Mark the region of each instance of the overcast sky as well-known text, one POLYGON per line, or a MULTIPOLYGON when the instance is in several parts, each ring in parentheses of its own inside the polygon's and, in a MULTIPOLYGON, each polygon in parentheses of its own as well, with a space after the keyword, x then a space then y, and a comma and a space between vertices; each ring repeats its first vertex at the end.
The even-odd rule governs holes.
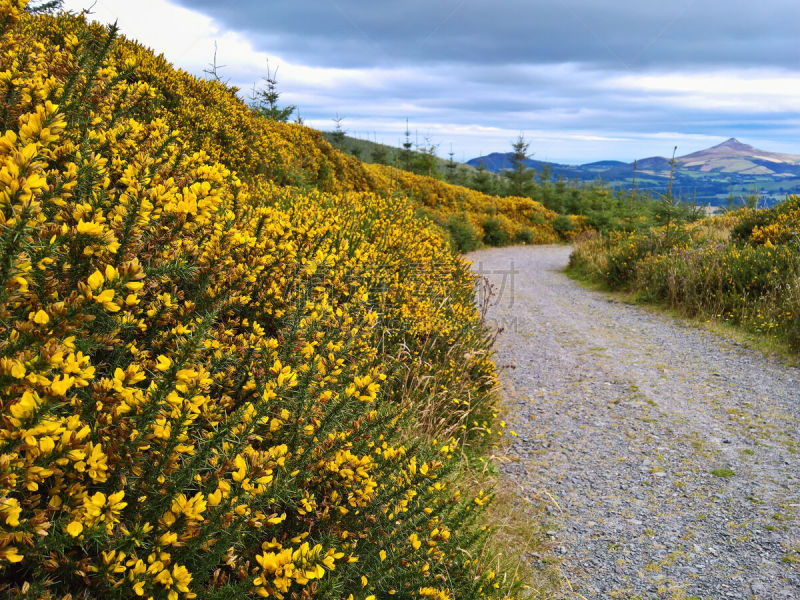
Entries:
POLYGON ((244 96, 266 71, 266 62, 277 68, 282 102, 298 105, 307 125, 330 130, 337 112, 347 133, 399 145, 408 118, 412 135, 439 145, 440 156, 453 149, 457 160, 507 149, 521 131, 536 159, 572 163, 606 159, 631 160, 653 155, 669 155, 676 144, 679 156, 734 137, 763 149, 800 154, 800 4, 799 0, 689 0, 506 0, 502 3, 483 0, 371 0, 66 0, 65 7, 76 12, 94 4, 92 18, 104 22, 118 21, 123 33, 162 53, 177 66, 200 76, 211 59, 216 40, 223 77, 242 88, 244 96))

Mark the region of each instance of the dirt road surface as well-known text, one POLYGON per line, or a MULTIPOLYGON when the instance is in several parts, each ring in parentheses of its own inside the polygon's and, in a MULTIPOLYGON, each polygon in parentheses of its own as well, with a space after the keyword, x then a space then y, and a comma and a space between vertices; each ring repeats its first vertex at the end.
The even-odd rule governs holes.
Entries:
POLYGON ((503 329, 497 340, 497 359, 511 426, 517 433, 502 471, 523 497, 552 497, 553 530, 549 532, 563 561, 562 569, 573 589, 566 597, 605 598, 800 599, 800 370, 667 315, 621 302, 578 285, 563 274, 571 249, 563 246, 495 248, 468 255, 474 267, 494 284, 496 295, 488 315, 491 322, 503 329))

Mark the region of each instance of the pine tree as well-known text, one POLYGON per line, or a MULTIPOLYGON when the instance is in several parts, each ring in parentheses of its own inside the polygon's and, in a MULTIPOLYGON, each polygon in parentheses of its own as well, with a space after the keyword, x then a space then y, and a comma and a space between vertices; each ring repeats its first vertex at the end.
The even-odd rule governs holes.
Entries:
POLYGON ((373 147, 371 157, 371 162, 379 164, 388 164, 388 153, 386 147, 381 144, 373 147))
POLYGON ((661 201, 655 206, 655 219, 665 225, 665 239, 668 243, 670 240, 671 226, 676 216, 676 204, 673 192, 673 186, 675 163, 675 156, 677 148, 675 145, 670 163, 670 175, 667 193, 661 195, 661 201))
POLYGON ((511 159, 512 167, 503 173, 508 182, 507 193, 512 196, 530 196, 533 188, 533 182, 535 175, 535 170, 529 169, 525 161, 529 158, 528 153, 529 143, 525 141, 524 137, 521 133, 516 142, 512 143, 513 153, 511 159))
POLYGON ((223 81, 220 74, 221 69, 225 68, 228 65, 219 65, 217 61, 218 45, 216 41, 214 43, 214 49, 212 62, 202 71, 214 81, 227 85, 228 81, 227 80, 223 81))
POLYGON ((433 144, 429 137, 425 137, 425 145, 417 147, 418 156, 417 159, 417 169, 414 169, 417 173, 433 177, 438 176, 438 159, 436 155, 437 145, 433 144))
POLYGON ((332 119, 335 124, 335 128, 331 135, 331 139, 333 144, 337 149, 342 150, 344 149, 345 131, 342 126, 344 118, 339 116, 337 112, 335 117, 332 119))
POLYGON ((537 178, 540 184, 545 186, 550 184, 551 176, 551 169, 549 164, 545 163, 542 169, 541 173, 539 173, 537 178))
POLYGON ((400 154, 399 167, 407 171, 412 171, 413 169, 414 158, 412 150, 413 144, 411 140, 409 127, 408 124, 408 119, 406 119, 405 141, 401 144, 403 149, 400 154))
POLYGON ((63 6, 63 0, 47 0, 43 1, 41 0, 37 2, 30 2, 25 9, 31 14, 40 14, 57 12, 62 10, 63 6))
POLYGON ((480 161, 476 171, 472 178, 471 187, 476 190, 485 194, 494 194, 494 184, 492 176, 488 171, 484 162, 480 161))
POLYGON ((264 87, 260 89, 254 88, 251 100, 251 106, 253 110, 262 116, 276 121, 287 122, 292 114, 298 108, 294 105, 281 107, 278 103, 281 94, 278 90, 277 72, 279 71, 277 67, 272 71, 269 66, 269 62, 267 62, 267 75, 262 79, 265 83, 264 87))
POLYGON ((454 183, 457 178, 457 165, 454 159, 454 154, 451 143, 450 153, 448 153, 449 159, 445 166, 446 172, 445 176, 446 180, 450 183, 454 183))
POLYGON ((459 164, 456 170, 455 179, 454 183, 458 185, 467 186, 469 185, 469 171, 467 167, 463 164, 459 164))

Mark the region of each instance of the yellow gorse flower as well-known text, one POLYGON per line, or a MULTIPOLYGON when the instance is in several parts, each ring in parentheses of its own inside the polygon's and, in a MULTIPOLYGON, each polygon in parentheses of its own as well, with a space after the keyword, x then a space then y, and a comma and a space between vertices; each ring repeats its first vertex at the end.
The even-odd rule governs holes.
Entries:
POLYGON ((199 594, 253 594, 274 598, 309 597, 318 589, 357 590, 372 598, 388 590, 422 597, 471 588, 485 568, 462 551, 477 504, 460 498, 448 476, 465 441, 461 426, 476 419, 490 431, 495 373, 487 335, 474 302, 474 279, 436 224, 418 215, 421 206, 434 221, 462 213, 478 227, 492 213, 512 237, 529 227, 542 242, 559 239, 551 225, 555 215, 528 198, 498 199, 385 167, 367 166, 334 150, 312 129, 257 117, 227 86, 173 70, 165 59, 78 16, 27 15, 20 0, 0 0, 0 110, 7 128, 0 138, 0 239, 4 248, 0 304, 0 574, 12 596, 33 588, 44 597, 62 597, 80 587, 86 598, 125 597, 190 599, 199 594))

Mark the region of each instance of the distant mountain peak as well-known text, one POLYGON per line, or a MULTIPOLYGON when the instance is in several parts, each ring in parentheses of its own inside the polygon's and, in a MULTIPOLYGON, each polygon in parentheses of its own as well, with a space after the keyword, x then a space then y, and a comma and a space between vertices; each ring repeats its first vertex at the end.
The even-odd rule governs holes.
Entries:
MULTIPOLYGON (((796 193, 800 188, 800 156, 768 151, 756 148, 732 137, 716 145, 684 156, 676 156, 674 163, 666 158, 655 156, 638 159, 635 164, 616 161, 598 161, 581 165, 548 164, 528 159, 526 165, 542 174, 546 165, 551 177, 584 182, 601 180, 618 189, 631 189, 635 181, 638 188, 658 194, 667 192, 670 180, 680 196, 696 198, 699 203, 724 204, 734 188, 741 194, 746 194, 756 186, 772 202, 779 201, 788 193, 796 193)), ((468 164, 475 166, 483 163, 488 171, 500 172, 511 167, 511 153, 495 153, 470 160, 468 164)))
POLYGON ((742 150, 750 150, 754 148, 747 144, 742 143, 736 138, 733 137, 715 146, 715 148, 728 148, 742 150))
POLYGON ((683 156, 676 158, 680 162, 690 162, 703 161, 737 157, 749 157, 755 155, 765 155, 770 153, 757 149, 752 146, 741 142, 736 138, 732 137, 721 143, 705 149, 683 156))

